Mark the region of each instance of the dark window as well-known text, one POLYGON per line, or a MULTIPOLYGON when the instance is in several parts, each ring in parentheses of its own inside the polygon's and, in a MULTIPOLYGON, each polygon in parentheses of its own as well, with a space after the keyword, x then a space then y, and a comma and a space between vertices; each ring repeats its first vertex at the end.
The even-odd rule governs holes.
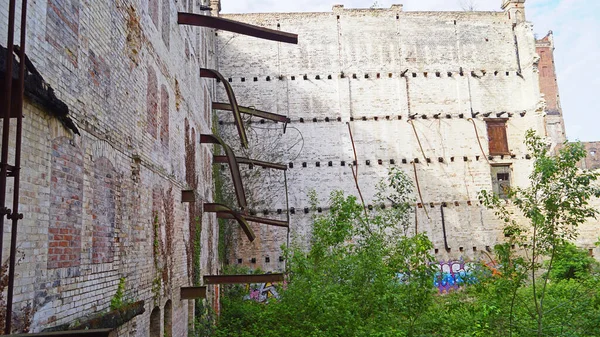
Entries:
POLYGON ((489 155, 506 155, 510 154, 508 147, 506 129, 506 119, 486 119, 489 144, 489 155))
POLYGON ((499 198, 506 199, 508 198, 508 192, 510 189, 511 184, 510 183, 511 167, 508 165, 503 165, 499 166, 492 166, 491 170, 492 178, 493 191, 499 198))

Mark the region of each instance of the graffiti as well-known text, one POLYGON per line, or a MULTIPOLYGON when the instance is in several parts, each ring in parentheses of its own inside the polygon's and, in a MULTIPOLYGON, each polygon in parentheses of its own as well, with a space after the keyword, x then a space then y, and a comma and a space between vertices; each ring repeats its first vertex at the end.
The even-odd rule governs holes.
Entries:
POLYGON ((481 278, 499 275, 498 266, 495 261, 492 261, 487 263, 465 262, 462 258, 458 260, 444 261, 438 262, 439 267, 439 271, 435 273, 433 284, 439 291, 439 293, 447 293, 453 290, 456 290, 466 285, 478 283, 481 278))
POLYGON ((279 299, 279 294, 276 289, 273 283, 264 283, 247 285, 247 290, 250 293, 243 298, 246 300, 253 300, 257 302, 266 302, 270 299, 274 298, 275 299, 279 299))

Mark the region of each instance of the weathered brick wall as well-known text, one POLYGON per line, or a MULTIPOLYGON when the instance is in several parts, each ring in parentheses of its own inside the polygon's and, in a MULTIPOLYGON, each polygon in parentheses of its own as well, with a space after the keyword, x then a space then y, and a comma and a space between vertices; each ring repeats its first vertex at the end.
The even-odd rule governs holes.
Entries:
MULTIPOLYGON (((228 18, 299 34, 299 45, 273 44, 219 31, 217 43, 220 70, 233 87, 239 104, 289 116, 292 121, 284 135, 279 124, 262 124, 255 118, 249 127, 258 140, 248 153, 288 164, 289 206, 295 210, 291 215, 291 236, 306 246, 310 239, 311 209, 307 193, 314 189, 317 193, 318 205, 325 213, 330 191, 340 190, 357 195, 349 164, 354 160, 347 122, 352 129, 358 157, 359 181, 366 203, 374 205, 375 184, 386 176, 389 166, 399 167, 411 177, 415 175, 412 163, 417 161, 416 169, 425 207, 416 209, 417 228, 430 234, 440 260, 480 256, 477 252, 504 240, 499 221, 478 203, 478 191, 492 189, 491 165, 506 164, 511 166, 511 185, 526 186, 532 163, 523 142, 525 133, 530 128, 545 136, 534 35, 531 24, 526 22, 513 23, 507 12, 403 12, 400 5, 388 9, 356 10, 335 6, 330 13, 283 13, 224 15, 228 18), (506 117, 509 155, 486 158, 489 151, 485 117, 493 118, 506 117), (445 218, 449 251, 444 250, 440 208, 442 202, 447 202, 445 218), (481 149, 470 117, 472 113, 484 154, 481 149), (417 140, 410 116, 421 144, 417 140)), ((229 262, 270 270, 279 270, 280 245, 287 242, 286 230, 255 226, 263 235, 253 243, 248 243, 240 229, 229 262)), ((259 173, 264 179, 257 184, 258 177, 246 182, 257 198, 251 206, 261 215, 266 207, 271 216, 279 209, 287 209, 284 194, 272 194, 283 185, 259 173)), ((229 114, 218 115, 224 136, 235 135, 229 114)), ((220 101, 226 100, 224 92, 219 89, 220 101)))
POLYGON ((566 132, 560 104, 560 98, 558 88, 557 77, 553 53, 555 49, 552 32, 550 32, 543 38, 536 41, 536 52, 539 57, 539 62, 538 66, 539 72, 540 91, 544 96, 547 114, 546 119, 546 129, 548 134, 555 144, 563 144, 566 140, 566 132))
MULTIPOLYGON (((181 192, 195 183, 200 201, 212 200, 211 147, 199 145, 190 153, 186 153, 186 145, 199 143, 199 134, 211 132, 210 103, 215 83, 199 79, 198 67, 216 67, 213 41, 214 30, 177 25, 176 12, 182 10, 199 11, 199 1, 149 0, 106 0, 98 1, 45 0, 29 2, 28 15, 27 55, 58 96, 68 105, 71 114, 81 132, 81 136, 74 136, 46 111, 26 102, 24 111, 23 152, 21 183, 21 207, 24 217, 19 228, 19 250, 21 258, 16 271, 15 310, 19 311, 28 301, 33 307, 32 330, 36 331, 82 319, 89 315, 107 310, 121 277, 126 279, 126 300, 144 300, 146 312, 119 329, 119 334, 126 336, 149 336, 151 311, 156 308, 160 313, 160 335, 170 318, 173 336, 186 336, 188 329, 188 301, 180 301, 179 288, 191 284, 190 234, 189 229, 194 215, 201 224, 201 252, 199 262, 201 275, 217 273, 217 225, 212 216, 189 212, 194 206, 181 202, 181 192), (195 163, 190 172, 186 165, 186 158, 192 156, 195 163), (152 291, 156 282, 162 283, 161 289, 152 291)), ((0 41, 6 41, 7 6, 0 7, 0 41)), ((212 300, 214 291, 211 287, 208 293, 212 300)))

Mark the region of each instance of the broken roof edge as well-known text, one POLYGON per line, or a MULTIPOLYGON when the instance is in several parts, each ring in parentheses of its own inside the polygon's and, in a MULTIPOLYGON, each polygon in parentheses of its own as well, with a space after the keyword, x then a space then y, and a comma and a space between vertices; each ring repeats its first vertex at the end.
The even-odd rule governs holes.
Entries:
POLYGON ((344 5, 333 5, 331 11, 311 12, 260 12, 238 13, 222 13, 218 14, 222 17, 230 17, 253 16, 253 15, 260 16, 274 15, 283 16, 310 15, 314 16, 338 14, 343 13, 347 14, 352 13, 372 13, 415 14, 433 13, 437 14, 444 13, 444 14, 448 13, 474 16, 479 15, 500 14, 504 14, 507 12, 500 8, 496 11, 465 11, 467 10, 449 11, 444 10, 438 11, 406 11, 403 4, 393 4, 389 7, 385 8, 381 7, 365 8, 345 8, 344 5))

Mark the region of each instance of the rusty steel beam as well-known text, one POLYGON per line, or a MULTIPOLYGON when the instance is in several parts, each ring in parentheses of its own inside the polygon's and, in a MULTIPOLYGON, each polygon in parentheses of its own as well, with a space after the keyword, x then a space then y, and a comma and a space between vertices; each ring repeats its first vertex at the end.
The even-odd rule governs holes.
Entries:
POLYGON ((206 298, 206 293, 207 287, 205 286, 195 286, 191 287, 181 287, 180 290, 180 299, 183 300, 193 299, 206 298))
MULTIPOLYGON (((285 165, 274 163, 262 161, 255 160, 244 157, 236 157, 237 162, 243 164, 260 166, 266 168, 271 168, 281 170, 287 170, 287 166, 285 165)), ((222 156, 215 155, 212 160, 217 163, 228 163, 228 160, 226 156, 222 156)))
POLYGON ((230 102, 231 110, 233 113, 234 118, 236 127, 240 138, 242 147, 248 148, 248 141, 239 109, 233 90, 231 86, 220 73, 215 70, 204 68, 200 68, 200 77, 219 79, 221 83, 222 82, 225 88, 228 98, 230 102))
MULTIPOLYGON (((283 115, 268 112, 255 109, 250 107, 238 106, 239 111, 242 113, 262 118, 274 121, 281 122, 286 124, 291 122, 290 118, 283 115)), ((232 108, 231 104, 216 102, 212 102, 212 108, 216 110, 233 111, 233 106, 232 108)))
POLYGON ((195 191, 193 190, 182 190, 182 197, 181 202, 184 203, 188 203, 195 202, 195 191))
POLYGON ((244 189, 241 176, 239 169, 238 163, 234 154, 230 147, 222 141, 219 137, 212 135, 208 135, 202 134, 200 138, 200 143, 210 143, 217 144, 222 146, 225 152, 228 162, 236 195, 240 207, 243 211, 247 208, 247 203, 244 189))
POLYGON ((245 218, 241 215, 230 208, 222 204, 214 203, 204 203, 203 208, 204 212, 218 213, 226 213, 231 215, 238 223, 242 228, 249 240, 249 241, 253 242, 256 237, 245 218))
POLYGON ((217 17, 203 15, 183 12, 178 12, 178 24, 197 26, 218 29, 268 40, 293 44, 298 44, 298 34, 289 33, 248 24, 228 19, 217 17))
POLYGON ((258 274, 236 275, 207 275, 203 276, 204 284, 246 284, 257 283, 280 282, 284 282, 284 274, 280 273, 274 273, 272 274, 258 274))
MULTIPOLYGON (((238 215, 242 217, 247 221, 260 223, 268 225, 287 228, 289 227, 289 223, 287 221, 283 221, 265 218, 247 215, 242 215, 238 213, 238 215)), ((234 219, 233 215, 229 213, 217 212, 217 218, 224 219, 234 219)))

